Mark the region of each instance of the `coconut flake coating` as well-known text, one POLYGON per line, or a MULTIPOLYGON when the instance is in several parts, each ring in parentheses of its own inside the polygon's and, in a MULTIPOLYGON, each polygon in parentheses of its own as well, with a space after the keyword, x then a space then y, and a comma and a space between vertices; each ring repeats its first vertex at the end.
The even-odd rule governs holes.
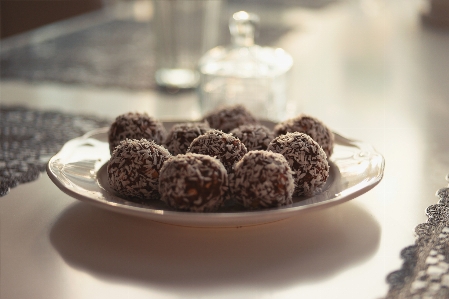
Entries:
POLYGON ((190 153, 196 153, 218 158, 223 164, 225 168, 228 172, 232 172, 233 167, 247 152, 245 145, 237 138, 221 131, 212 129, 193 140, 187 152, 190 153))
POLYGON ((159 173, 164 163, 171 155, 168 150, 152 141, 144 139, 139 140, 133 139, 124 139, 115 149, 112 154, 107 166, 108 180, 110 187, 118 193, 126 197, 132 197, 144 199, 153 199, 159 197, 158 187, 159 181, 159 173))
POLYGON ((304 133, 294 132, 276 137, 269 145, 268 150, 273 152, 282 154, 286 159, 290 167, 294 173, 293 177, 295 182, 295 187, 294 196, 307 195, 312 195, 321 189, 329 176, 329 166, 326 155, 321 146, 308 135, 304 133))
POLYGON ((304 133, 310 136, 314 140, 322 147, 328 158, 330 158, 333 152, 334 142, 334 134, 324 123, 317 119, 313 117, 306 115, 302 114, 294 118, 289 119, 276 125, 274 128, 274 132, 275 136, 283 135, 289 132, 299 132, 304 133))
POLYGON ((226 170, 220 161, 210 156, 190 153, 173 156, 165 163, 160 172, 159 188, 161 196, 161 200, 173 208, 180 210, 184 210, 196 212, 205 212, 216 211, 222 204, 228 188, 228 179, 226 170))
POLYGON ((257 122, 254 116, 242 105, 236 105, 232 106, 227 106, 219 108, 207 114, 204 118, 209 124, 211 128, 215 129, 220 130, 227 133, 233 129, 245 124, 256 124, 257 122))
POLYGON ((286 205, 292 203, 292 196, 295 186, 294 184, 293 173, 285 158, 281 154, 264 151, 250 151, 236 164, 235 168, 234 177, 231 187, 231 192, 234 198, 246 208, 255 209, 275 207, 286 205))
POLYGON ((171 128, 165 141, 165 147, 169 150, 171 154, 176 155, 181 154, 185 154, 192 141, 197 137, 207 132, 210 128, 208 122, 202 123, 184 123, 176 124, 171 128))
POLYGON ((242 125, 237 128, 233 129, 230 133, 239 139, 246 147, 248 151, 257 150, 266 150, 269 144, 274 137, 274 133, 269 129, 265 126, 258 124, 252 125, 242 125))
POLYGON ((162 144, 166 136, 166 131, 161 122, 149 116, 145 113, 129 113, 119 115, 111 125, 108 134, 108 138, 111 154, 114 149, 122 140, 129 139, 135 139, 139 140, 143 138, 149 140, 153 140, 158 144, 162 144))

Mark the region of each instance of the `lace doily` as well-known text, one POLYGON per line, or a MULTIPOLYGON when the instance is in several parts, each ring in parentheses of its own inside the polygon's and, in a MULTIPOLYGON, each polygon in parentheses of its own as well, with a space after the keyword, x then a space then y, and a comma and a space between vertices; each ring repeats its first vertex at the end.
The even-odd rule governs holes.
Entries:
POLYGON ((401 269, 391 273, 387 276, 387 282, 391 285, 386 299, 400 299, 404 298, 417 299, 438 299, 449 298, 449 188, 444 188, 437 191, 437 196, 440 198, 438 204, 432 205, 427 208, 426 212, 428 219, 426 223, 420 224, 415 228, 417 239, 415 245, 404 248, 401 252, 401 256, 404 261, 401 269))
POLYGON ((47 163, 52 156, 57 153, 64 144, 68 140, 78 137, 91 130, 99 127, 108 126, 111 122, 104 120, 100 120, 92 116, 85 116, 66 114, 59 112, 33 110, 19 107, 0 107, 0 197, 6 195, 10 188, 14 187, 20 184, 32 181, 38 178, 39 174, 45 170, 47 163))

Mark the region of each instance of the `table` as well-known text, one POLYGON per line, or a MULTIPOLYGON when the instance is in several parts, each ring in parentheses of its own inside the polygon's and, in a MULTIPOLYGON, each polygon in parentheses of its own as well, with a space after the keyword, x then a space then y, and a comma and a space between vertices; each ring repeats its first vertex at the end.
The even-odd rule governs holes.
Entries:
MULTIPOLYGON (((316 298, 382 298, 388 293, 387 274, 401 268, 400 250, 414 243, 414 227, 426 221, 425 208, 439 201, 434 192, 448 185, 444 178, 449 172, 447 124, 449 113, 447 80, 449 76, 449 35, 446 31, 425 27, 420 20, 420 2, 406 1, 363 0, 338 2, 319 9, 292 7, 279 12, 280 21, 293 27, 276 42, 294 57, 289 103, 289 117, 302 111, 320 118, 334 130, 348 137, 371 143, 386 159, 384 180, 368 193, 339 206, 270 224, 240 228, 213 229, 172 226, 105 211, 77 201, 59 190, 44 173, 37 181, 18 186, 0 200, 0 295, 1 299, 20 298, 316 298)), ((82 114, 86 113, 111 118, 128 111, 145 111, 162 119, 193 119, 199 117, 196 93, 165 94, 155 90, 139 90, 45 82, 26 82, 19 80, 2 80, 0 94, 1 105, 21 105, 31 108, 82 114)), ((31 42, 29 36, 15 39, 14 43, 31 42)), ((262 20, 271 10, 259 8, 262 20)), ((51 34, 65 34, 54 26, 51 34)), ((73 28, 70 22, 58 28, 73 28)))

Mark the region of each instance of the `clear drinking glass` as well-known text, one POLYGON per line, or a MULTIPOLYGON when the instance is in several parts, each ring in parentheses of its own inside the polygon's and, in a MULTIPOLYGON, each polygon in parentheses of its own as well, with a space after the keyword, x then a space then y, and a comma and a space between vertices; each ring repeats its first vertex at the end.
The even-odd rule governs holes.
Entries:
POLYGON ((201 59, 199 63, 199 68, 201 79, 199 91, 202 113, 206 113, 220 106, 238 104, 242 104, 259 118, 277 121, 281 120, 286 116, 287 88, 287 77, 293 63, 292 57, 282 49, 278 48, 263 47, 255 44, 254 39, 256 28, 260 18, 256 15, 242 11, 236 13, 231 17, 229 26, 233 43, 227 47, 219 46, 208 51, 201 59))
POLYGON ((157 85, 165 87, 185 89, 198 87, 199 79, 199 75, 197 69, 197 63, 202 54, 218 44, 218 32, 220 24, 221 7, 223 0, 153 0, 154 6, 154 17, 156 29, 156 70, 155 77, 157 85))

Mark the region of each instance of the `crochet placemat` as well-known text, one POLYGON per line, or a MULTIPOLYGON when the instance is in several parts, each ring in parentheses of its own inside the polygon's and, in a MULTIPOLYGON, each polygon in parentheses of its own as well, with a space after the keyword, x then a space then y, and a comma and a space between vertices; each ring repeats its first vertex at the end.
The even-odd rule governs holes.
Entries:
MULTIPOLYGON (((154 36, 151 22, 140 22, 132 20, 115 20, 44 41, 27 45, 0 53, 0 80, 21 80, 35 82, 51 82, 88 85, 103 87, 116 87, 137 90, 146 90, 156 88, 154 77, 155 65, 153 52, 154 36)), ((293 28, 285 26, 268 24, 260 26, 260 38, 264 45, 274 44, 278 39, 293 28)), ((224 26, 222 36, 224 41, 229 34, 224 26)))
POLYGON ((149 54, 152 48, 152 37, 149 23, 123 20, 116 20, 42 42, 30 44, 0 54, 0 76, 1 80, 14 79, 36 82, 48 81, 52 82, 89 85, 126 87, 132 89, 142 89, 153 88, 155 83, 153 78, 154 64, 149 54))
POLYGON ((107 126, 111 123, 106 120, 102 120, 93 116, 83 115, 75 115, 52 111, 42 111, 18 107, 6 107, 0 106, 0 197, 6 195, 10 189, 20 184, 32 181, 38 178, 41 172, 45 171, 46 166, 50 158, 59 151, 64 144, 69 140, 80 136, 89 131, 99 127, 107 126))
POLYGON ((437 204, 429 206, 426 210, 428 218, 427 222, 419 225, 415 228, 416 236, 416 241, 414 245, 404 248, 401 252, 401 256, 404 261, 401 269, 391 273, 387 276, 387 282, 391 285, 386 299, 438 299, 449 298, 449 188, 442 188, 436 192, 439 199, 437 204))

